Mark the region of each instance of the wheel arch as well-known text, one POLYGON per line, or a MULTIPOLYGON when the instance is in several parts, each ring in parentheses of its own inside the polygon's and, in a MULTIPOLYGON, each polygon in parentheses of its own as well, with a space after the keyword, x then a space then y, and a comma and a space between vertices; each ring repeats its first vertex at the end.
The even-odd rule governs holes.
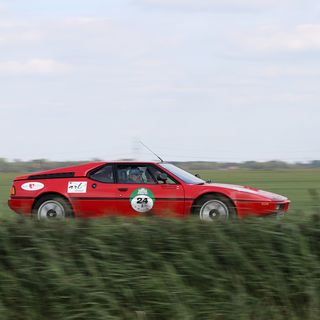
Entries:
POLYGON ((62 194, 57 192, 46 192, 39 195, 35 198, 33 203, 32 206, 32 213, 34 210, 36 205, 41 198, 46 197, 50 195, 52 195, 54 197, 59 197, 65 200, 69 205, 74 215, 74 209, 72 204, 68 198, 62 194))
POLYGON ((198 203, 205 197, 208 196, 219 196, 227 199, 231 203, 233 208, 234 208, 236 214, 238 214, 238 211, 236 206, 234 202, 229 196, 224 193, 220 192, 207 192, 205 193, 200 195, 195 199, 194 200, 192 204, 191 211, 190 213, 193 214, 197 204, 198 203))

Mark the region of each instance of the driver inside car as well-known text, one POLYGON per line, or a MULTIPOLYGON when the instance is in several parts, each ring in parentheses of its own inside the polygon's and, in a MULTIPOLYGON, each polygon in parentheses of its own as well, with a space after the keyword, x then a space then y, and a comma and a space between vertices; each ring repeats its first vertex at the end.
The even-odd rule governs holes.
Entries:
POLYGON ((137 184, 145 183, 144 182, 142 175, 143 172, 138 168, 131 168, 129 172, 128 183, 137 184))

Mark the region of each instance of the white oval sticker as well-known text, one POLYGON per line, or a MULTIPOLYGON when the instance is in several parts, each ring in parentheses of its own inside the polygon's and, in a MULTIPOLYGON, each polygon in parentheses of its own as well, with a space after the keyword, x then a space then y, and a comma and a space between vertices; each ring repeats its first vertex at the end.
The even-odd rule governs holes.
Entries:
POLYGON ((44 184, 37 182, 27 182, 29 183, 25 183, 20 187, 24 190, 29 191, 35 191, 40 190, 44 188, 44 184))

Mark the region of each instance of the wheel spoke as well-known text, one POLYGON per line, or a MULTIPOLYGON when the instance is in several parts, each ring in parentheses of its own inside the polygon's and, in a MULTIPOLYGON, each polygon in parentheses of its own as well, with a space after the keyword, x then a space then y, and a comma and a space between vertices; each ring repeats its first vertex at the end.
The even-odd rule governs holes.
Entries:
POLYGON ((59 207, 56 203, 53 208, 53 209, 57 214, 61 214, 62 213, 62 209, 60 205, 59 207))
POLYGON ((48 200, 41 205, 38 210, 38 218, 39 220, 44 219, 57 219, 65 218, 65 210, 62 204, 57 201, 53 200, 48 200))
POLYGON ((55 210, 54 209, 55 204, 53 203, 49 203, 47 204, 46 204, 45 208, 47 211, 51 210, 55 210))
POLYGON ((229 210, 227 206, 222 201, 218 200, 209 200, 209 201, 203 204, 200 210, 200 219, 206 221, 213 221, 217 220, 224 221, 228 219, 229 217, 229 210))

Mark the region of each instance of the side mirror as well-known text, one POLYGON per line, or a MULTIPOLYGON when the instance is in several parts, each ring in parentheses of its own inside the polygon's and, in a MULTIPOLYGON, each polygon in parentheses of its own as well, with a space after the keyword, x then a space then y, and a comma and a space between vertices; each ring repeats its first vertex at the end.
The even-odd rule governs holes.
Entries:
POLYGON ((158 174, 157 179, 157 181, 161 181, 165 183, 168 179, 168 178, 167 174, 163 173, 159 173, 161 174, 158 174))
POLYGON ((195 177, 200 178, 201 178, 200 175, 201 174, 195 174, 195 177))

